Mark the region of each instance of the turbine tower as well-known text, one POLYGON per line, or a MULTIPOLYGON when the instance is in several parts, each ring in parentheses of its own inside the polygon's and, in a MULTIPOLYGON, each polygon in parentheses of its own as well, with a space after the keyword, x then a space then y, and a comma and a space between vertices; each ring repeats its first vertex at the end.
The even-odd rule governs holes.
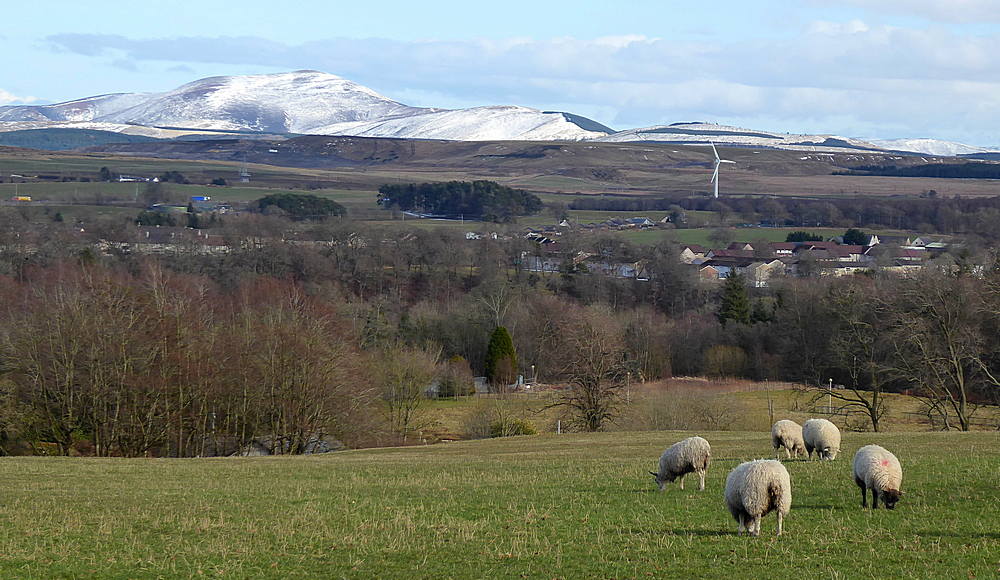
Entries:
POLYGON ((718 200, 719 194, 719 168, 722 163, 730 163, 735 164, 735 162, 733 161, 721 159, 713 142, 710 143, 712 147, 715 159, 714 166, 714 171, 710 183, 714 183, 714 198, 718 200))

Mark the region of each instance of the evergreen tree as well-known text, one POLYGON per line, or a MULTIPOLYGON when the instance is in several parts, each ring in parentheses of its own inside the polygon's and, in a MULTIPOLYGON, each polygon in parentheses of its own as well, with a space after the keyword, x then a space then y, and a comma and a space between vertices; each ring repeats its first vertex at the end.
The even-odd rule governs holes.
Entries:
POLYGON ((517 370, 517 357, 511 336, 504 326, 498 326, 493 332, 490 338, 487 351, 485 370, 487 379, 493 386, 505 386, 510 384, 513 380, 517 370))
POLYGON ((795 231, 789 233, 786 237, 786 242, 800 242, 823 241, 823 237, 820 235, 814 234, 804 231, 795 231))
POLYGON ((859 229, 853 228, 849 228, 845 233, 843 237, 843 243, 849 245, 866 245, 869 239, 869 236, 859 229))
POLYGON ((751 306, 743 275, 730 274, 723 287, 718 316, 719 320, 724 324, 729 321, 747 324, 751 323, 751 306))

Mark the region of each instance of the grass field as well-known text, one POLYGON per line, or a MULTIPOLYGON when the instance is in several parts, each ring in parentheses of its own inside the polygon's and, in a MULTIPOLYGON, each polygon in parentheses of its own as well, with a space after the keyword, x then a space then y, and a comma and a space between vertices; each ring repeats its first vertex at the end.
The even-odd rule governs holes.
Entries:
POLYGON ((845 434, 843 450, 836 462, 786 461, 793 483, 793 506, 782 537, 774 538, 774 516, 765 518, 761 538, 740 537, 721 499, 725 474, 739 462, 772 454, 765 432, 701 433, 712 442, 714 461, 703 492, 671 486, 659 494, 648 474, 664 447, 690 433, 648 432, 530 436, 419 447, 363 450, 309 457, 164 460, 3 458, 5 484, 0 492, 5 524, 0 529, 0 576, 24 578, 91 577, 114 578, 198 577, 461 578, 758 578, 781 577, 850 578, 995 578, 1000 572, 1000 525, 996 519, 1000 495, 1000 439, 996 433, 845 434), (850 458, 859 446, 875 441, 895 451, 904 466, 904 498, 895 511, 860 509, 860 494, 850 478, 850 458))

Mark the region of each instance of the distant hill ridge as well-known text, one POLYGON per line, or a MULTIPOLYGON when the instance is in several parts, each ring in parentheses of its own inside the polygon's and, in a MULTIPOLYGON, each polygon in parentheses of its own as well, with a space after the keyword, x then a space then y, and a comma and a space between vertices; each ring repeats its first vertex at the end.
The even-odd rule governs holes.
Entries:
POLYGON ((392 100, 366 87, 332 74, 305 70, 276 74, 210 77, 198 80, 164 93, 103 95, 50 105, 20 105, 0 107, 0 127, 7 129, 47 128, 60 123, 65 128, 106 130, 128 133, 135 127, 167 127, 197 130, 342 135, 460 140, 578 140, 606 135, 612 131, 592 120, 568 113, 548 112, 517 106, 493 106, 454 110, 413 107, 392 100))
MULTIPOLYGON (((545 111, 514 105, 500 105, 458 109, 415 107, 392 100, 367 87, 335 75, 308 69, 282 73, 238 76, 219 76, 200 79, 163 93, 116 93, 93 96, 50 105, 0 105, 0 132, 51 128, 99 131, 158 138, 225 133, 347 135, 352 136, 469 141, 529 140, 534 141, 589 140, 616 142, 642 141, 706 145, 710 142, 731 146, 784 149, 811 152, 878 151, 891 150, 936 155, 981 155, 991 150, 929 139, 914 139, 870 142, 841 136, 776 133, 701 122, 678 123, 618 131, 571 112, 545 111)), ((98 139, 89 145, 111 142, 92 134, 79 140, 98 139)), ((72 139, 63 133, 52 140, 69 143, 72 139)), ((37 142, 50 142, 35 135, 37 142)))

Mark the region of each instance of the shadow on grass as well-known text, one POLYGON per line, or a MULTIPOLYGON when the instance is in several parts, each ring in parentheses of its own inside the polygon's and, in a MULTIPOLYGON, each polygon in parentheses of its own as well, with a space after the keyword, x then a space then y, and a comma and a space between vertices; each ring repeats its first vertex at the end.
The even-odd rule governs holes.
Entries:
POLYGON ((722 530, 686 529, 655 529, 633 528, 617 528, 614 530, 621 534, 642 536, 645 535, 664 535, 689 536, 703 536, 703 537, 736 535, 734 531, 722 530))
POLYGON ((926 537, 951 538, 978 539, 1000 539, 1000 532, 977 533, 944 532, 937 530, 933 531, 923 531, 914 533, 915 536, 926 537))
POLYGON ((831 504, 797 504, 793 502, 792 509, 832 509, 838 507, 831 504))

